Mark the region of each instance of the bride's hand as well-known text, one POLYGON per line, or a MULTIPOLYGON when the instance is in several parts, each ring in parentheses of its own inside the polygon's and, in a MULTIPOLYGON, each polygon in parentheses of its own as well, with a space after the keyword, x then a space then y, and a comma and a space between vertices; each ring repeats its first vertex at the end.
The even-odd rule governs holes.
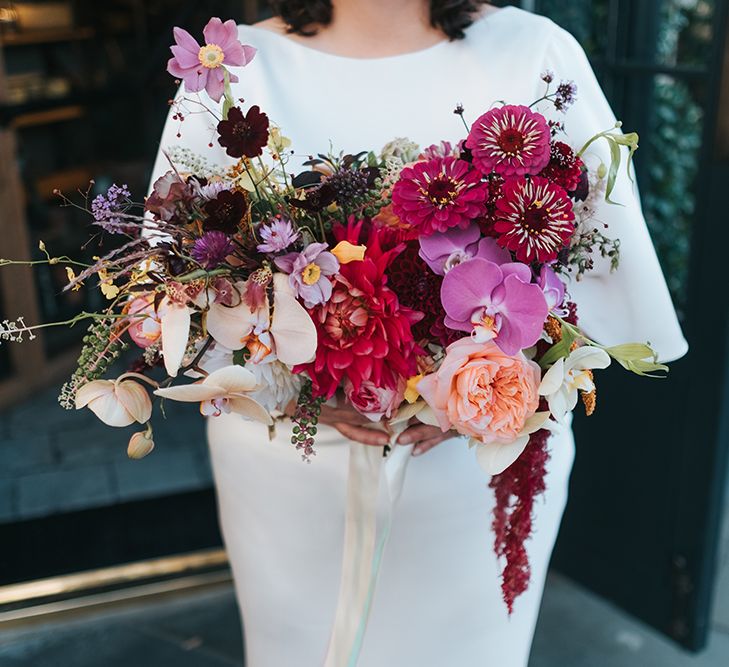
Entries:
POLYGON ((340 403, 337 407, 322 405, 319 421, 334 428, 347 438, 366 445, 385 447, 389 442, 389 436, 381 431, 365 427, 373 423, 357 411, 350 405, 340 403))
POLYGON ((454 431, 443 432, 439 427, 423 424, 413 419, 410 426, 399 436, 397 442, 402 445, 415 444, 413 451, 413 456, 418 456, 423 454, 442 442, 457 435, 454 431))

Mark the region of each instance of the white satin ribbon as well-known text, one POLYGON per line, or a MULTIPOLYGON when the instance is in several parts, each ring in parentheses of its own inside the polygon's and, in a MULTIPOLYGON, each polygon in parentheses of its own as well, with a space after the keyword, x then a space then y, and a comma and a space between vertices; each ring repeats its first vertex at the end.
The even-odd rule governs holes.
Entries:
POLYGON ((394 510, 402 491, 407 465, 411 457, 413 445, 396 445, 397 438, 407 426, 407 419, 390 422, 389 428, 391 451, 385 459, 379 447, 368 446, 354 442, 350 442, 347 500, 342 568, 338 601, 324 667, 355 667, 361 650, 383 555, 389 538, 394 510), (378 540, 377 533, 377 497, 383 470, 387 494, 386 512, 378 540))

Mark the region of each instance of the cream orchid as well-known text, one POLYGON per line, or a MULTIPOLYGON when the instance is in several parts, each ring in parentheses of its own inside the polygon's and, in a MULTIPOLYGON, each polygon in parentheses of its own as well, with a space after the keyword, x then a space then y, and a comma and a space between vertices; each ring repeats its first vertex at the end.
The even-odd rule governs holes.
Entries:
POLYGON ((527 446, 530 436, 545 425, 550 415, 548 411, 536 413, 527 419, 517 438, 511 442, 505 443, 494 442, 484 443, 472 438, 469 444, 476 447, 476 459, 483 470, 490 475, 497 475, 503 472, 517 460, 527 446))
POLYGON ((274 422, 267 410, 259 403, 248 395, 258 388, 256 378, 249 370, 237 365, 231 365, 215 371, 206 376, 201 382, 158 389, 154 393, 160 397, 182 402, 200 402, 200 412, 206 416, 218 416, 224 413, 234 412, 250 419, 270 425, 274 422))
MULTIPOLYGON (((274 352, 277 359, 288 366, 310 362, 316 354, 317 337, 316 328, 310 316, 296 298, 285 274, 275 273, 273 281, 273 315, 269 319, 269 307, 268 300, 258 309, 252 311, 248 304, 243 301, 232 307, 210 301, 206 315, 206 328, 216 342, 229 349, 234 351, 250 345, 254 340, 274 352)), ((239 282, 236 286, 239 293, 243 293, 244 284, 239 282)), ((266 357, 259 352, 256 359, 260 361, 266 357)))
POLYGON ((169 376, 175 377, 179 370, 188 346, 192 309, 185 304, 180 303, 167 296, 162 299, 158 308, 158 314, 161 330, 162 352, 165 368, 169 376))
POLYGON ((125 378, 127 376, 121 376, 116 380, 94 380, 80 387, 76 393, 75 402, 76 409, 87 407, 102 421, 111 427, 126 427, 135 422, 145 423, 150 419, 152 411, 152 404, 146 389, 136 382, 125 378))
POLYGON ((566 414, 574 409, 578 400, 578 390, 589 392, 595 389, 591 369, 603 369, 608 367, 611 362, 610 356, 603 349, 590 345, 579 347, 571 352, 567 358, 560 358, 546 371, 539 388, 539 393, 547 398, 551 414, 557 422, 562 422, 566 414))

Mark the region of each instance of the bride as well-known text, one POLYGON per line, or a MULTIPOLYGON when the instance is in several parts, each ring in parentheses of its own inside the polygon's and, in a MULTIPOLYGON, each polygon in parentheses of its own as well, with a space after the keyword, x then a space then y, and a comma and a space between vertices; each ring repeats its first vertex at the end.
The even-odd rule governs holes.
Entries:
MULTIPOLYGON (((576 82, 578 99, 565 120, 570 144, 581 147, 585 139, 614 125, 615 119, 579 44, 566 32, 547 19, 512 7, 497 9, 476 0, 278 0, 272 3, 276 16, 255 26, 240 26, 240 40, 259 49, 233 89, 234 97, 259 105, 282 130, 302 159, 329 146, 352 153, 380 147, 395 137, 407 137, 423 147, 443 138, 455 142, 465 137, 461 120, 452 111, 460 102, 469 121, 499 100, 527 104, 540 96, 540 74, 546 70, 576 82)), ((416 444, 384 563, 359 664, 363 667, 526 666, 548 565, 565 504, 575 445, 569 425, 552 434, 546 495, 537 503, 534 534, 528 545, 533 572, 531 585, 509 618, 500 594, 499 565, 492 551, 491 515, 494 499, 483 474, 465 443, 429 426, 410 426, 399 441, 416 444)), ((221 522, 243 620, 248 667, 321 666, 336 605, 342 552, 349 440, 382 447, 388 437, 363 427, 364 419, 352 409, 330 407, 323 410, 316 459, 307 467, 290 443, 290 426, 282 425, 271 442, 266 428, 230 414, 209 420, 208 430, 221 522)), ((612 276, 604 266, 570 287, 586 333, 607 344, 649 340, 664 362, 684 355, 686 346, 635 195, 628 180, 622 178, 612 197, 624 206, 602 205, 597 217, 622 241, 621 267, 612 276)), ((223 150, 209 145, 215 130, 205 114, 189 114, 184 123, 169 117, 152 179, 167 171, 164 150, 178 144, 208 156, 210 162, 225 163, 223 150)), ((599 148, 588 159, 600 161, 599 148)))

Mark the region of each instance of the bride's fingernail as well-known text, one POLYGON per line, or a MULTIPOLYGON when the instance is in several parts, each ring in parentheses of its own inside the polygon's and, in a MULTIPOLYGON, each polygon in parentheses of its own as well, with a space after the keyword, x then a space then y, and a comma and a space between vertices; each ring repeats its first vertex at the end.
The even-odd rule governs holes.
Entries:
POLYGON ((411 437, 407 435, 401 435, 398 439, 398 443, 401 444, 405 445, 406 444, 410 444, 411 440, 411 437))
POLYGON ((412 453, 413 456, 418 456, 422 454, 424 450, 423 448, 418 446, 419 447, 415 447, 412 453))

